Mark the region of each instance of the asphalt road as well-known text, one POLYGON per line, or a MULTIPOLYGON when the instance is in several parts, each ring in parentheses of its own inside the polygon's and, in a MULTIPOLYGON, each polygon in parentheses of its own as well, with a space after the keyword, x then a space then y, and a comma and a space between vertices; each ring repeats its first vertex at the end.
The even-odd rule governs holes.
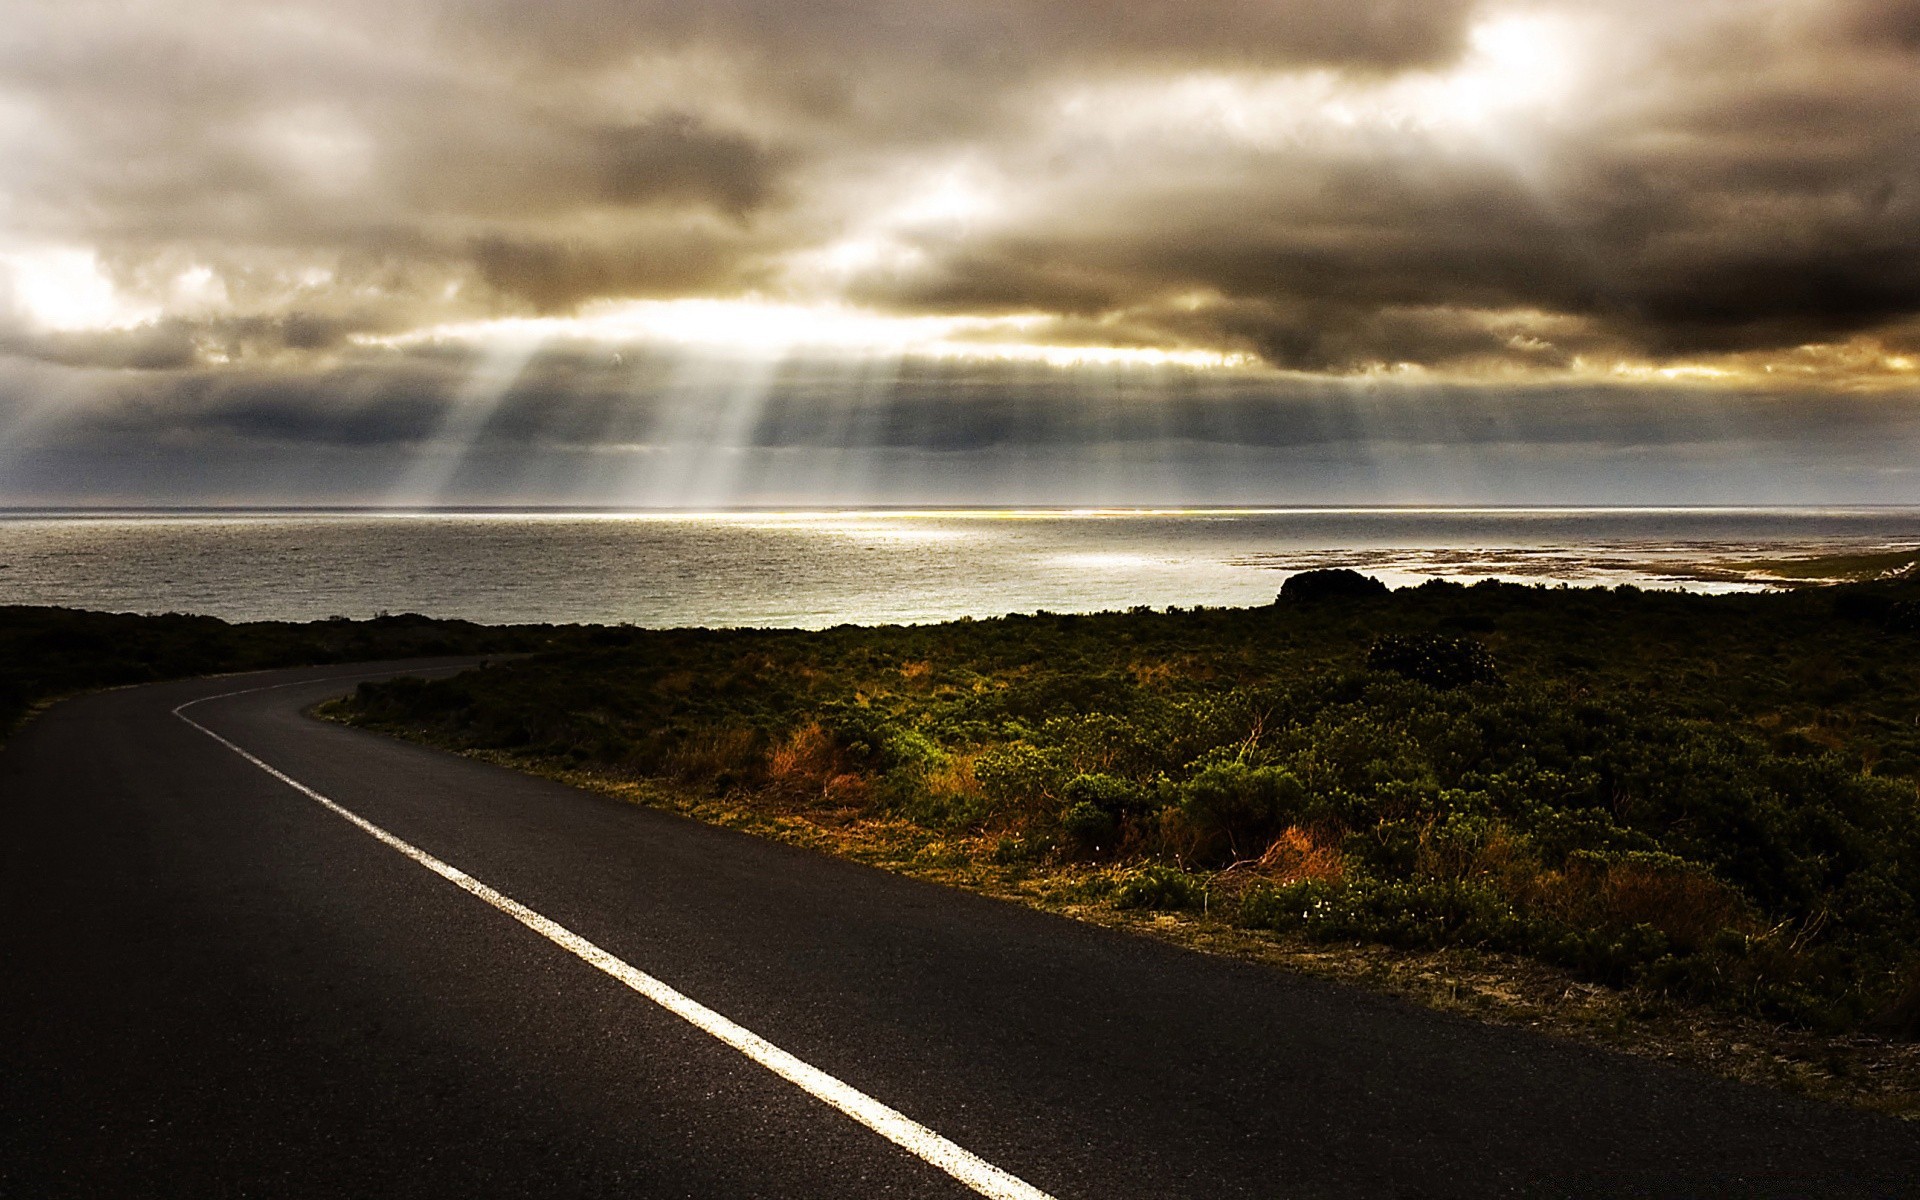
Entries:
POLYGON ((1336 985, 1204 957, 697 824, 301 716, 303 709, 378 669, 369 665, 202 680, 101 693, 58 705, 0 750, 0 1196, 282 1196, 969 1197, 977 1192, 366 832, 172 713, 182 703, 243 688, 294 684, 197 703, 186 715, 272 767, 1052 1197, 1900 1196, 1920 1192, 1920 1130, 1888 1120, 1433 1013, 1336 985))

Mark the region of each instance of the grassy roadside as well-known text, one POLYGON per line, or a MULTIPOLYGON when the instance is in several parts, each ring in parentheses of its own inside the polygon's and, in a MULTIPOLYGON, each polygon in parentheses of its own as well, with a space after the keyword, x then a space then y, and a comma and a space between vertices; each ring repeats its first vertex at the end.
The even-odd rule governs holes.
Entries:
MULTIPOLYGON (((1686 1004, 1654 990, 1603 986, 1518 955, 1468 948, 1409 950, 1359 942, 1334 943, 1238 927, 1228 917, 1193 911, 1159 911, 1125 904, 1118 895, 1126 872, 1075 864, 1025 865, 997 861, 998 838, 945 835, 901 819, 822 820, 816 815, 583 770, 559 760, 462 748, 426 730, 386 726, 380 731, 632 803, 1086 922, 1162 940, 1197 952, 1226 956, 1385 992, 1433 1009, 1692 1067, 1746 1083, 1777 1087, 1920 1122, 1920 1043, 1865 1034, 1830 1034, 1686 1004)), ((331 701, 317 715, 343 721, 344 705, 331 701)))
POLYGON ((1375 987, 1479 1019, 1515 1023, 1911 1117, 1920 1116, 1920 1043, 1886 1036, 1885 1014, 1920 961, 1920 649, 1911 582, 1716 600, 1634 592, 1440 586, 1387 595, 1375 588, 1255 610, 1024 617, 932 627, 791 632, 480 626, 415 617, 233 625, 209 618, 0 608, 0 737, 62 697, 99 688, 250 669, 463 653, 538 652, 539 657, 441 684, 398 683, 368 689, 333 715, 654 807, 1183 945, 1375 987))
POLYGON ((1518 1024, 1907 1116, 1920 1116, 1920 1060, 1909 1010, 1920 961, 1920 672, 1904 587, 1716 598, 1485 585, 1393 593, 1334 576, 1328 593, 1254 610, 1027 617, 926 627, 802 632, 600 630, 586 647, 443 681, 368 685, 329 715, 703 820, 1192 947, 1363 984, 1481 1019, 1518 1024))

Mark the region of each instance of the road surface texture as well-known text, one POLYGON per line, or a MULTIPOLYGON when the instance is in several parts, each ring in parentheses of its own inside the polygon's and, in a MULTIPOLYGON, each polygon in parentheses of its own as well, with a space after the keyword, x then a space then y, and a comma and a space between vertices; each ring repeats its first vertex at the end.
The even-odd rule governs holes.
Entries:
POLYGON ((1341 986, 1199 955, 706 826, 303 716, 304 709, 392 665, 266 673, 104 692, 57 705, 0 750, 0 1091, 0 1196, 264 1196, 966 1197, 992 1193, 1056 1198, 1920 1195, 1920 1132, 1903 1123, 1430 1012, 1341 986), (581 956, 585 944, 738 1025, 930 1139, 904 1148, 581 956), (290 779, 418 850, 412 858, 289 783, 290 779), (963 1147, 992 1177, 963 1181, 938 1147, 963 1147), (463 889, 421 859, 478 880, 463 889))

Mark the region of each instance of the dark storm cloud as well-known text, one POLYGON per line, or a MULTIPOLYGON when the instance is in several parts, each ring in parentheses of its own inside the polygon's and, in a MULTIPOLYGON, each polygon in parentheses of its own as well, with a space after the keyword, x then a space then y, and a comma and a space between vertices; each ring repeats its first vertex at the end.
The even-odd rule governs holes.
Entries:
POLYGON ((1029 223, 939 257, 928 270, 874 282, 868 295, 908 305, 1019 304, 1027 295, 1084 309, 1131 309, 1140 321, 1203 336, 1204 321, 1285 366, 1335 370, 1399 360, 1435 365, 1505 353, 1494 339, 1463 330, 1459 310, 1533 310, 1586 323, 1582 338, 1545 361, 1588 350, 1667 355, 1790 347, 1880 330, 1920 310, 1920 63, 1901 37, 1917 9, 1910 5, 1752 4, 1673 10, 1622 3, 1566 9, 1593 19, 1592 74, 1574 107, 1541 121, 1519 113, 1504 128, 1418 135, 1402 125, 1332 137, 1291 129, 1261 144, 1174 128, 1150 151, 1138 143, 1089 150, 1051 181, 1056 203, 1029 223), (1152 313, 1168 296, 1194 289, 1219 295, 1192 315, 1152 313))
POLYGON ((1858 0, 1846 13, 1845 28, 1848 33, 1870 43, 1881 43, 1897 49, 1909 51, 1920 50, 1920 4, 1912 0, 1858 0))
POLYGON ((149 6, 25 0, 0 35, 0 262, 43 246, 84 246, 140 318, 35 324, 27 295, 0 352, 79 366, 153 370, 311 354, 320 370, 354 335, 522 313, 565 314, 598 300, 742 295, 851 300, 903 313, 1041 313, 1058 322, 1039 338, 1252 352, 1281 368, 1338 374, 1409 363, 1456 376, 1576 371, 1595 363, 1797 353, 1799 346, 1864 339, 1893 353, 1915 345, 1920 293, 1920 5, 1906 0, 1745 0, 1684 5, 1638 0, 1202 0, 1176 5, 1107 0, 955 0, 951 3, 610 0, 248 4, 203 0, 149 6), (962 205, 938 200, 943 179, 978 193, 962 205), (197 270, 213 282, 187 295, 179 281, 197 270))
POLYGON ((199 363, 199 351, 188 328, 180 322, 163 322, 126 330, 42 332, 0 323, 0 354, 71 367, 155 371, 187 367, 199 363))
MULTIPOLYGON (((904 129, 910 138, 949 138, 1046 73, 1128 61, 1347 66, 1376 71, 1442 59, 1458 44, 1464 0, 1381 0, 1284 6, 1229 0, 1170 7, 1099 3, 811 4, 288 4, 267 9, 215 0, 141 9, 83 1, 23 4, 13 37, 0 41, 0 92, 19 106, 13 200, 20 234, 82 241, 110 251, 123 271, 167 248, 191 254, 213 245, 385 261, 385 291, 428 312, 480 246, 481 279, 534 304, 739 282, 754 275, 753 261, 819 231, 803 220, 770 239, 735 239, 725 265, 700 252, 630 254, 635 224, 655 243, 666 233, 712 242, 711 215, 738 223, 774 205, 792 207, 794 176, 866 154, 904 129), (504 269, 499 247, 564 246, 533 271, 504 269)), ((275 263, 263 262, 243 284, 271 296, 275 263)))
MULTIPOLYGON (((1258 452, 1390 443, 1467 447, 1500 445, 1571 446, 1715 445, 1737 428, 1760 442, 1841 441, 1887 449, 1920 435, 1920 407, 1875 396, 1836 396, 1811 407, 1805 395, 1756 393, 1691 398, 1670 390, 1596 386, 1406 386, 1331 379, 1224 376, 1178 369, 1142 376, 1111 375, 1100 383, 1043 377, 1015 364, 903 364, 884 392, 851 395, 844 363, 795 359, 774 373, 739 433, 740 445, 769 450, 911 450, 943 453, 1186 443, 1258 452)), ((106 376, 89 401, 58 420, 52 438, 99 448, 163 444, 420 451, 443 434, 474 364, 459 354, 414 355, 403 364, 362 362, 323 372, 202 370, 169 373, 162 387, 124 375, 106 376)), ((613 361, 603 355, 553 354, 537 358, 497 397, 476 437, 497 452, 527 453, 602 445, 611 430, 633 446, 662 445, 674 438, 680 418, 730 403, 732 387, 722 379, 709 389, 674 386, 678 364, 668 357, 613 361)), ((0 394, 18 400, 32 390, 13 375, 0 380, 0 394)))
POLYGON ((541 314, 565 312, 585 301, 612 296, 628 298, 682 295, 724 282, 734 266, 735 239, 711 231, 687 229, 663 236, 621 238, 610 243, 571 239, 527 238, 489 235, 474 239, 469 252, 480 279, 502 294, 519 299, 541 314))
POLYGON ((696 115, 669 112, 627 127, 602 130, 600 156, 605 165, 608 198, 620 204, 646 203, 663 198, 679 198, 708 203, 738 216, 760 206, 769 190, 773 164, 767 150, 740 134, 710 131, 696 115))
POLYGON ((544 5, 488 0, 459 14, 461 24, 524 56, 538 55, 544 63, 616 62, 644 44, 711 45, 746 50, 796 69, 818 68, 824 61, 859 67, 879 60, 917 73, 958 71, 970 78, 996 78, 1075 63, 1328 64, 1383 69, 1421 65, 1443 59, 1456 49, 1469 4, 1458 0, 1195 0, 1176 5, 1142 4, 1127 0, 953 0, 937 5, 883 3, 878 0, 718 0, 692 5, 672 0, 580 0, 544 5))
POLYGON ((0 355, 77 368, 146 371, 170 371, 238 360, 280 359, 343 349, 354 335, 391 332, 391 326, 377 319, 291 311, 267 316, 221 316, 195 320, 170 318, 118 328, 90 330, 39 330, 18 318, 0 319, 0 355))
POLYGON ((683 435, 729 395, 674 387, 674 361, 621 361, 587 354, 547 356, 530 365, 465 444, 441 445, 472 364, 452 354, 302 373, 194 370, 143 377, 95 372, 84 402, 33 412, 47 375, 0 369, 0 503, 388 502, 424 455, 455 453, 457 465, 441 501, 599 504, 714 503, 707 493, 650 492, 645 483, 663 472, 693 481, 723 457, 734 471, 726 502, 792 504, 1008 502, 1046 503, 1471 502, 1647 503, 1883 502, 1913 495, 1920 408, 1879 397, 1683 392, 1609 388, 1394 387, 1339 380, 1230 378, 1198 372, 1074 382, 999 363, 905 367, 889 388, 862 397, 850 394, 843 365, 794 361, 778 372, 735 441, 719 447, 683 435))

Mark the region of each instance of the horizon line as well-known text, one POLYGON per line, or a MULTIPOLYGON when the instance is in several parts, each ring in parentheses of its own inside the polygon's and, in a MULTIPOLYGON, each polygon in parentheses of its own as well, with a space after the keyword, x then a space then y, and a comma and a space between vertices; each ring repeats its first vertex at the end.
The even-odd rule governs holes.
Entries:
POLYGON ((1389 514, 1404 515, 1765 514, 1920 513, 1920 503, 1694 504, 1404 504, 1100 505, 751 505, 711 507, 508 504, 431 505, 343 504, 99 504, 0 505, 0 519, 207 516, 360 516, 404 519, 442 517, 572 517, 586 519, 688 520, 753 518, 820 519, 854 517, 1051 519, 1389 514))

